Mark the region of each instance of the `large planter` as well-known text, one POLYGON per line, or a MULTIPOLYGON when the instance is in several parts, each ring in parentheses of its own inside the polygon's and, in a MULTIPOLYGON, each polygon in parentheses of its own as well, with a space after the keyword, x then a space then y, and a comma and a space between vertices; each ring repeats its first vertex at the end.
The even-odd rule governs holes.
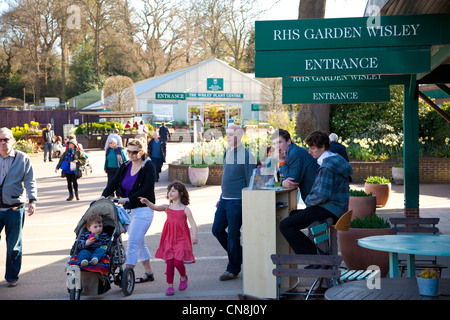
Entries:
POLYGON ((374 184, 365 182, 364 189, 365 193, 371 193, 376 196, 376 203, 377 207, 384 207, 386 204, 389 198, 391 188, 391 184, 390 183, 382 184, 374 184))
POLYGON ((368 266, 375 265, 380 268, 381 277, 385 277, 389 271, 389 253, 360 247, 357 242, 359 239, 371 236, 386 235, 390 235, 394 233, 390 228, 368 229, 350 228, 346 231, 338 231, 338 239, 340 251, 346 266, 352 270, 367 270, 368 266))
POLYGON ((206 185, 207 180, 208 180, 209 171, 209 167, 201 168, 189 167, 188 169, 188 173, 189 179, 192 185, 197 187, 206 185))
POLYGON ((376 196, 371 195, 373 196, 350 196, 349 199, 349 207, 348 209, 353 211, 352 215, 352 219, 357 218, 364 219, 365 215, 371 217, 376 211, 376 196))
POLYGON ((402 167, 392 167, 392 176, 395 184, 397 184, 402 185, 404 182, 404 168, 402 167))

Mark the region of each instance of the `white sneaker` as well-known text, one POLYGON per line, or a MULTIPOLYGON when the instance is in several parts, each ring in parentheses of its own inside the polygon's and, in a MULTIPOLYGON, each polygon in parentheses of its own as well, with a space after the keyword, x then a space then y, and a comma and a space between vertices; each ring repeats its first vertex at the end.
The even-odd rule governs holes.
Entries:
POLYGON ((88 260, 84 259, 86 260, 84 260, 79 264, 82 266, 87 266, 89 264, 88 260))
POLYGON ((91 265, 96 265, 98 263, 98 259, 95 257, 91 259, 90 262, 91 265))

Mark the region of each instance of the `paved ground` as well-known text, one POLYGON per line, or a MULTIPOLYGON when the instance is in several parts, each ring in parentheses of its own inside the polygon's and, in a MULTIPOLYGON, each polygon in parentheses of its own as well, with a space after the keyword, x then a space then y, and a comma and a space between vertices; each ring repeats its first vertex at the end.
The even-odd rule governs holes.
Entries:
MULTIPOLYGON (((22 269, 18 286, 14 288, 7 288, 4 279, 0 280, 0 300, 36 299, 53 300, 67 300, 68 296, 65 282, 67 277, 64 272, 70 249, 75 239, 74 229, 91 202, 99 196, 106 183, 106 175, 103 171, 104 152, 98 149, 86 151, 95 169, 92 174, 79 180, 81 201, 66 202, 67 194, 66 181, 53 171, 57 163, 43 163, 42 154, 32 156, 33 165, 35 169, 39 188, 39 200, 36 214, 26 218, 23 239, 24 252, 22 269)), ((207 186, 199 188, 188 186, 191 198, 191 209, 199 228, 199 244, 194 246, 194 253, 198 262, 187 267, 189 278, 189 289, 183 292, 177 290, 173 297, 167 298, 164 294, 166 288, 165 275, 165 263, 158 259, 152 259, 152 267, 156 277, 155 281, 137 285, 133 294, 126 298, 119 288, 113 285, 111 290, 104 295, 81 297, 85 300, 139 300, 143 299, 186 300, 230 300, 237 299, 237 294, 242 292, 242 276, 235 280, 221 283, 218 278, 225 269, 227 261, 225 252, 211 233, 211 229, 216 203, 220 194, 220 186, 207 186)), ((443 234, 450 234, 450 185, 420 185, 421 216, 441 217, 439 226, 443 234)), ((403 187, 395 185, 386 208, 377 209, 377 213, 386 217, 403 215, 403 187)), ((165 217, 164 213, 155 213, 155 217, 146 237, 147 243, 152 253, 156 251, 165 217)), ((156 185, 157 203, 164 203, 168 181, 167 174, 167 165, 164 165, 161 179, 156 185)), ((179 158, 179 151, 187 148, 190 144, 168 144, 168 163, 179 158)), ((0 274, 3 278, 5 266, 5 237, 3 231, 0 243, 0 274)), ((142 275, 143 269, 139 264, 135 269, 137 277, 142 275)), ((450 278, 450 271, 446 270, 443 275, 450 278)), ((363 185, 352 185, 353 188, 363 188, 363 185)), ((127 235, 122 237, 126 245, 127 235)))

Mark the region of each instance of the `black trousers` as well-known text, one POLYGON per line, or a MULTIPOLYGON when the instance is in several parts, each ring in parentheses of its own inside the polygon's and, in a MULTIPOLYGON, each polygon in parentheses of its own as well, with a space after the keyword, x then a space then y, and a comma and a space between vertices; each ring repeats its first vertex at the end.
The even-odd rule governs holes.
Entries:
POLYGON ((67 187, 69 191, 70 194, 73 194, 74 192, 78 192, 77 174, 70 174, 66 173, 67 187))
POLYGON ((317 250, 315 245, 301 230, 308 227, 312 223, 316 221, 326 220, 328 218, 333 218, 334 224, 339 218, 329 211, 319 206, 313 206, 300 210, 293 210, 290 216, 282 220, 279 225, 279 229, 289 244, 296 254, 317 254, 317 250))

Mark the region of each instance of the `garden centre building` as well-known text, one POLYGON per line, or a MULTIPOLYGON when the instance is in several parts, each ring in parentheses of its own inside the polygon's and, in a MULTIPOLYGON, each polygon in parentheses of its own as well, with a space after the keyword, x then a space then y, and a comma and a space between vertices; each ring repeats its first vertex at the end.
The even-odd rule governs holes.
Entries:
MULTIPOLYGON (((212 128, 222 130, 233 122, 243 126, 248 120, 259 119, 259 105, 262 104, 261 95, 263 84, 250 75, 241 72, 231 67, 227 63, 212 57, 197 64, 139 82, 134 85, 137 102, 137 111, 152 111, 154 119, 143 117, 147 121, 173 120, 180 125, 188 125, 191 131, 195 120, 198 115, 203 122, 205 130, 212 128)), ((100 100, 83 109, 108 109, 103 105, 100 100)))

